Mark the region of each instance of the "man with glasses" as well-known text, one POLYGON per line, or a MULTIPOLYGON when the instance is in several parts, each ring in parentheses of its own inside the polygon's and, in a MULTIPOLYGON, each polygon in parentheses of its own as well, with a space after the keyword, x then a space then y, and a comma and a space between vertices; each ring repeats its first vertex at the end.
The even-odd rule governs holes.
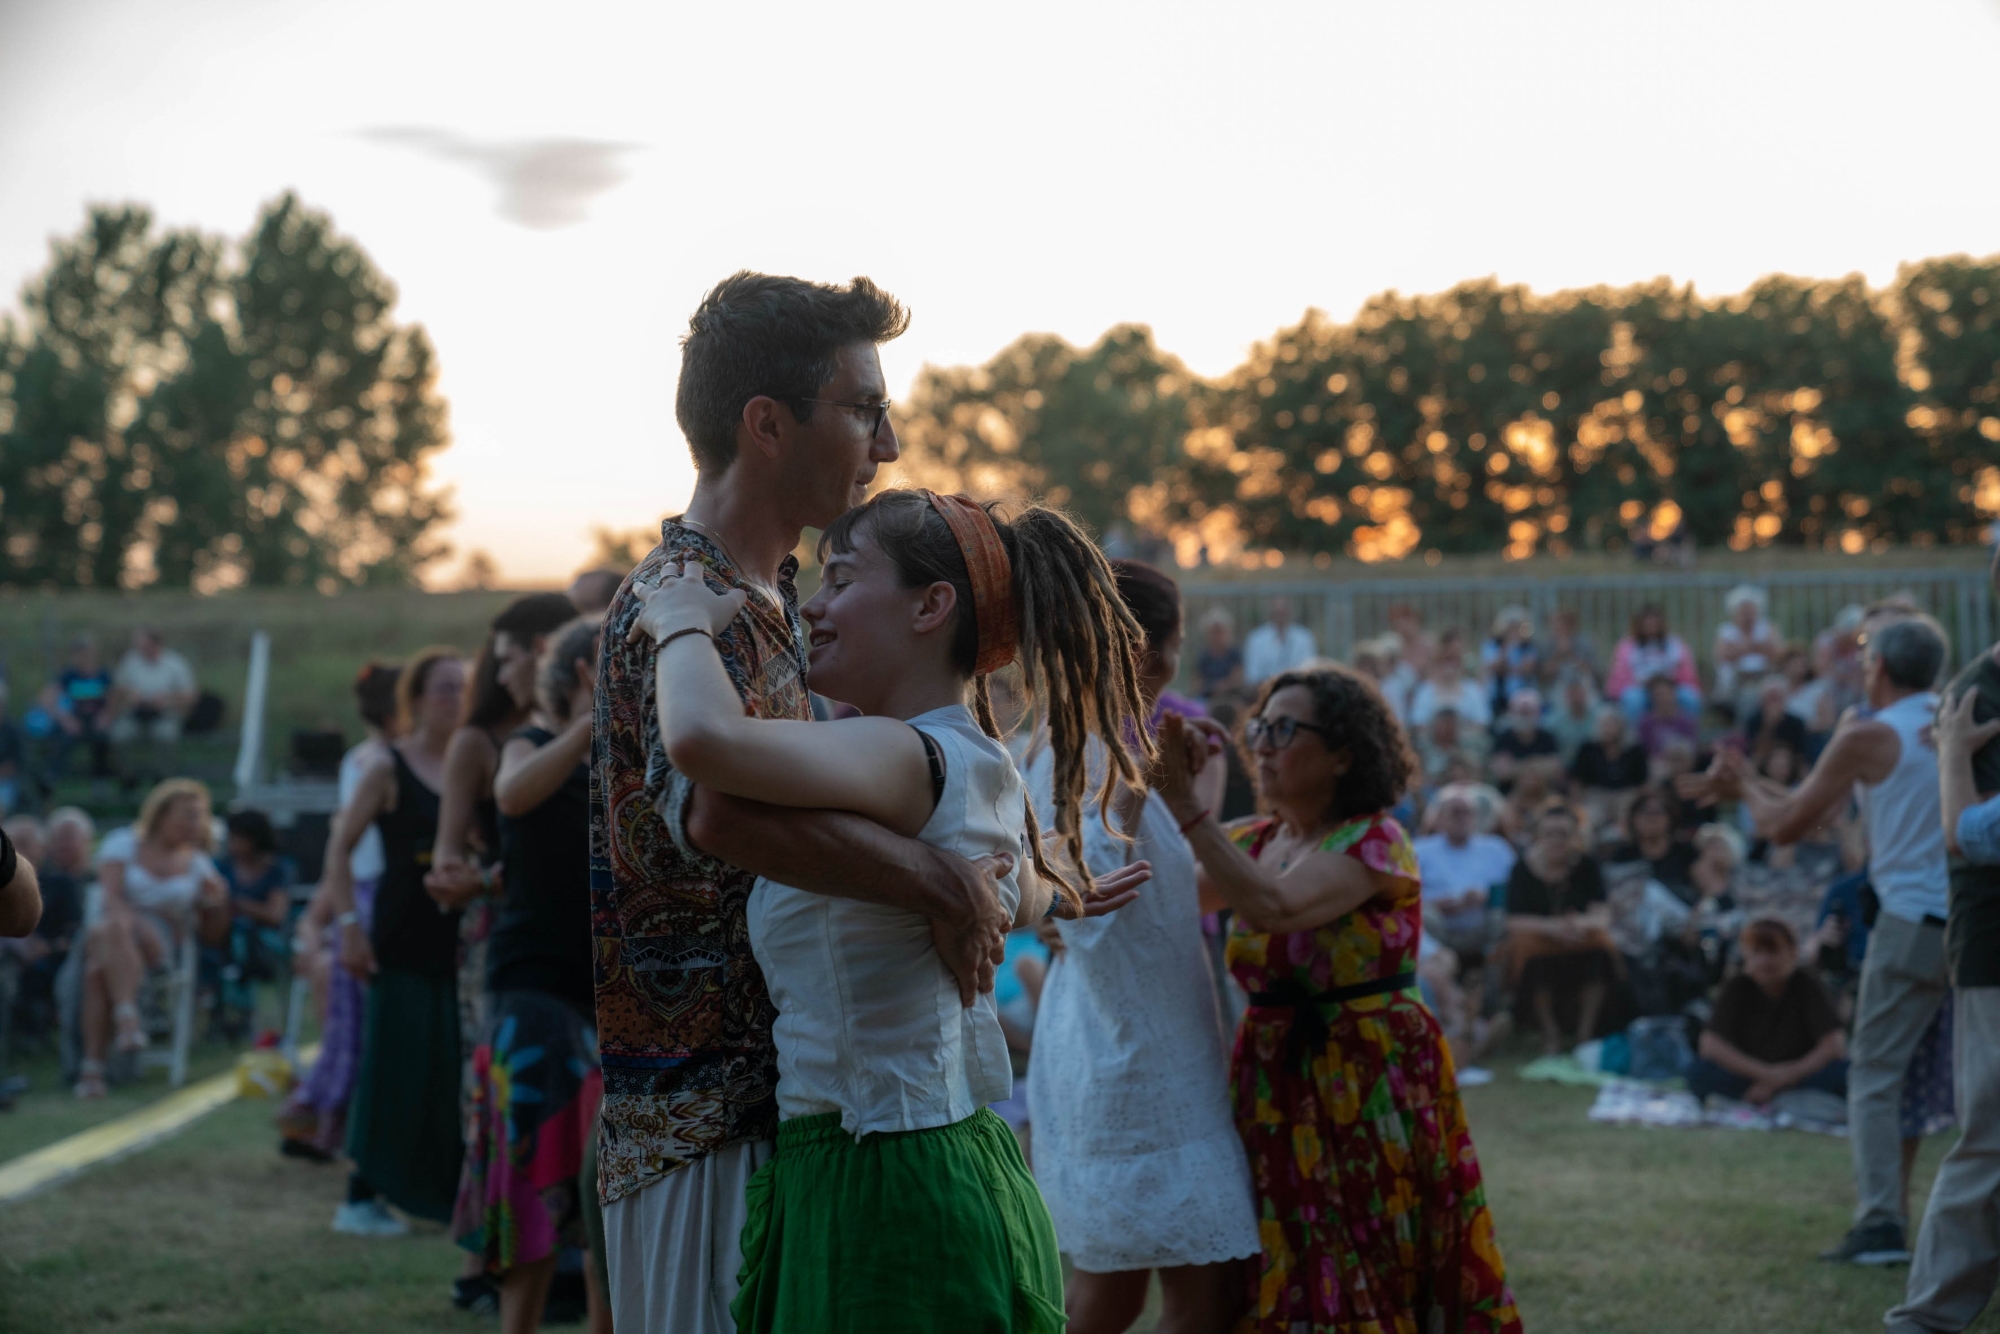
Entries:
POLYGON ((846 813, 779 810, 697 789, 673 770, 660 739, 654 690, 657 647, 650 635, 628 643, 643 587, 684 563, 704 568, 711 588, 746 591, 745 611, 718 637, 718 649, 747 710, 759 717, 811 717, 793 555, 805 527, 821 528, 865 497, 879 467, 899 456, 876 346, 905 330, 906 310, 864 277, 841 287, 744 272, 723 281, 702 300, 687 333, 675 413, 697 464, 698 482, 685 515, 663 522, 661 544, 627 577, 606 614, 596 698, 591 787, 591 883, 596 1004, 604 1084, 599 1171, 613 1321, 622 1334, 728 1334, 749 1178, 769 1158, 776 1125, 773 1007, 750 949, 745 907, 755 877, 908 909, 929 916, 940 955, 958 978, 965 1003, 990 986, 1010 922, 985 874, 971 863, 846 813))

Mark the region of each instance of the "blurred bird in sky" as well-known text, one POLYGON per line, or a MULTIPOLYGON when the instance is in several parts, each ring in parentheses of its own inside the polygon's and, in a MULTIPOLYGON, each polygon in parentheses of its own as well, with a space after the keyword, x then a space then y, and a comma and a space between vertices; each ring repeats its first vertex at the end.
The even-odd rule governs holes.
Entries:
POLYGON ((589 201, 619 185, 627 175, 619 160, 638 146, 585 139, 550 139, 508 142, 483 142, 448 130, 419 126, 365 128, 358 136, 378 144, 414 149, 442 159, 468 164, 499 186, 498 212, 505 218, 535 230, 553 230, 585 221, 589 201))

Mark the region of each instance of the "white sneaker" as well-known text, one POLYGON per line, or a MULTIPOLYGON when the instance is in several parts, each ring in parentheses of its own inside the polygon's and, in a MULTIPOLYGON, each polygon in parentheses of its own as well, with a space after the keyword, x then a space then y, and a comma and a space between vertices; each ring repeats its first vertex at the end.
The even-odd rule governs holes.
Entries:
POLYGON ((1495 1077, 1491 1070, 1478 1066, 1465 1066, 1456 1072, 1459 1087, 1478 1087, 1492 1083, 1495 1077))
POLYGON ((396 1217, 378 1200, 343 1203, 337 1210, 332 1223, 332 1230, 340 1234, 370 1237, 401 1237, 409 1232, 408 1224, 396 1217))

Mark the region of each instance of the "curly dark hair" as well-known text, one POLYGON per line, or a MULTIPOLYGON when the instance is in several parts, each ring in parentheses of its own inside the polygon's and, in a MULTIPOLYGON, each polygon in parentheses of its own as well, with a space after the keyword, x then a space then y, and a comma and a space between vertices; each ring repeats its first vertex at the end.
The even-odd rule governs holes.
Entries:
POLYGON ((1349 750, 1352 766, 1330 794, 1326 819, 1340 821, 1388 809, 1401 800, 1420 768, 1404 729, 1373 681, 1343 666, 1335 666, 1283 672, 1265 685, 1248 717, 1261 716, 1275 692, 1293 686, 1304 687, 1313 697, 1313 719, 1328 750, 1349 750))

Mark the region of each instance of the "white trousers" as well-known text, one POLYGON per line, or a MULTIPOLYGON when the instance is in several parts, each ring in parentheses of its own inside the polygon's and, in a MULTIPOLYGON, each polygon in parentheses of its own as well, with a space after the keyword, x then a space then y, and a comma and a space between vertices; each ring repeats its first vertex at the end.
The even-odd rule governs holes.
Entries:
POLYGON ((748 1181, 774 1152, 770 1140, 733 1143, 684 1167, 667 1178, 611 1203, 603 1211, 606 1256, 614 1327, 622 1334, 735 1334, 729 1307, 737 1293, 748 1181))

